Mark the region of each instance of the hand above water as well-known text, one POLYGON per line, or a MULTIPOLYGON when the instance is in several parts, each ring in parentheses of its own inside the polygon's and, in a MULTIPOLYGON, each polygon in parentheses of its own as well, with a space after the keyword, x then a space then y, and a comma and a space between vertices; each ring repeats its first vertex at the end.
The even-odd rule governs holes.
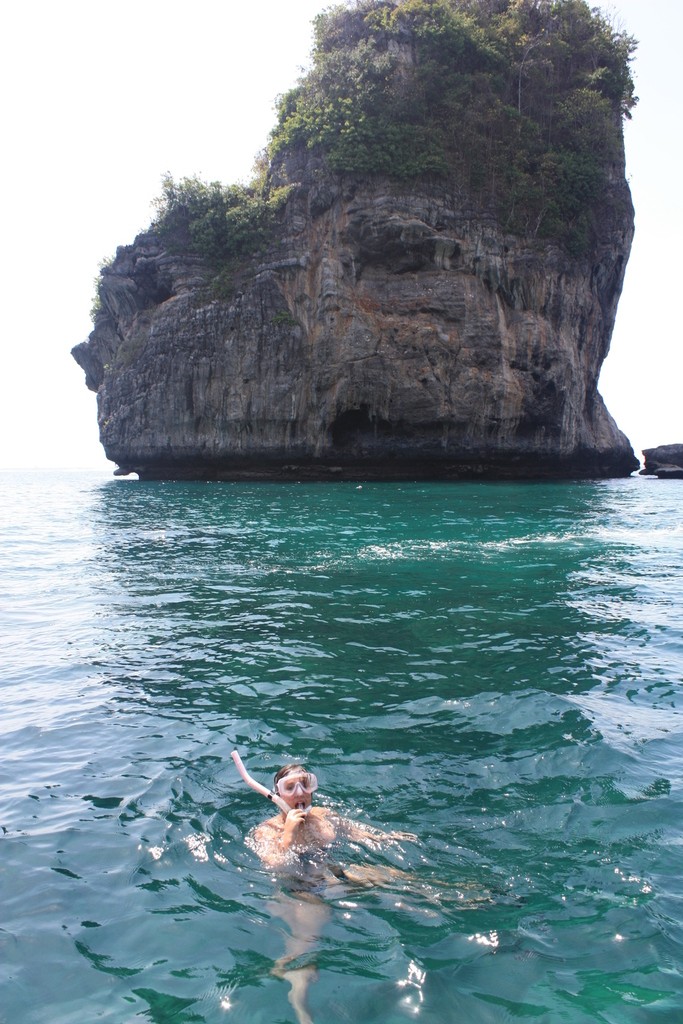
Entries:
POLYGON ((297 843, 301 835, 303 827, 306 821, 306 811, 301 808, 293 808, 288 813, 285 822, 282 837, 282 845, 286 849, 297 843))

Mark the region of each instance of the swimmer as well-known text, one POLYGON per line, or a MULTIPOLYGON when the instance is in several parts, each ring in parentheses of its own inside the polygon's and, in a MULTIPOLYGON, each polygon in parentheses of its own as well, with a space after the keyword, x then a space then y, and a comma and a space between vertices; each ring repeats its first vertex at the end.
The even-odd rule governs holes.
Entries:
MULTIPOLYGON (((235 762, 247 782, 272 800, 280 809, 280 813, 261 823, 252 833, 249 844, 269 869, 292 866, 320 855, 320 863, 309 864, 314 879, 329 884, 349 883, 362 886, 379 885, 402 873, 394 869, 367 865, 342 867, 327 861, 326 853, 335 841, 344 839, 363 843, 376 850, 382 843, 418 839, 414 834, 399 831, 385 832, 353 822, 324 807, 313 805, 313 795, 318 787, 317 776, 298 763, 285 765, 275 774, 272 794, 267 792, 247 774, 237 756, 235 762)), ((289 999, 299 1024, 314 1024, 307 1003, 308 987, 317 977, 316 964, 304 961, 314 949, 330 912, 326 903, 313 891, 281 892, 271 906, 271 911, 286 922, 289 928, 285 953, 274 965, 273 973, 290 984, 289 999)))
POLYGON ((265 865, 273 868, 291 863, 295 854, 325 852, 335 841, 344 839, 363 843, 375 849, 385 842, 413 841, 418 838, 412 833, 396 831, 386 832, 345 819, 326 807, 313 806, 312 797, 318 786, 317 776, 300 764, 289 764, 279 769, 274 778, 274 792, 289 808, 263 822, 253 833, 254 848, 265 865))

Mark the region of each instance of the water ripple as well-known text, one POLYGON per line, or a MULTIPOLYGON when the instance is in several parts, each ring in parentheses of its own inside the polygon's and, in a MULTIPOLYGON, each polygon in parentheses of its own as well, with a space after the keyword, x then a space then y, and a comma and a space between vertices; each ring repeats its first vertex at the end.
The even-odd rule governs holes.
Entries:
POLYGON ((634 481, 556 485, 419 485, 315 486, 139 484, 77 476, 48 480, 35 474, 0 478, 8 516, 0 528, 4 635, 1 795, 4 1011, 8 1018, 39 1024, 146 1017, 158 1022, 291 1019, 285 984, 271 973, 298 918, 292 906, 314 907, 305 921, 315 939, 298 952, 300 966, 316 963, 320 979, 310 992, 315 1020, 467 1020, 473 1024, 525 1017, 568 1021, 673 1019, 683 1002, 680 855, 681 844, 683 525, 677 483, 634 481), (385 880, 367 888, 342 884, 300 900, 265 872, 243 839, 269 809, 237 776, 228 754, 236 744, 264 783, 284 761, 306 758, 320 775, 319 801, 363 823, 418 833, 418 840, 366 851, 356 844, 337 851, 339 859, 385 880))

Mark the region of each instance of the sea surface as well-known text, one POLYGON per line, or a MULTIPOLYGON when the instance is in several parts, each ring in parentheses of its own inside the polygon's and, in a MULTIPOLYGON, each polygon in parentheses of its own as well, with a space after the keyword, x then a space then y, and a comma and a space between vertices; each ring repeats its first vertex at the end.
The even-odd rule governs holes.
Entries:
POLYGON ((683 482, 645 479, 555 484, 178 484, 115 480, 102 473, 0 472, 0 580, 2 639, 0 690, 0 1018, 1 1024, 296 1023, 284 969, 309 979, 308 1008, 315 1024, 424 1022, 432 1024, 681 1022, 683 1016, 683 482), (375 883, 306 884, 265 868, 245 838, 273 807, 241 781, 229 755, 236 746, 254 777, 268 785, 278 765, 302 759, 321 780, 315 800, 362 824, 415 833, 419 838, 371 847, 350 843, 334 851, 335 862, 371 873, 375 883))

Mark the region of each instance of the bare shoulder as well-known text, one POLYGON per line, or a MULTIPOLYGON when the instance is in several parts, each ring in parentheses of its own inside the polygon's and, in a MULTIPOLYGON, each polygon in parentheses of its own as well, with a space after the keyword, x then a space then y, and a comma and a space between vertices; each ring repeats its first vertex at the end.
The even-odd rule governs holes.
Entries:
POLYGON ((263 822, 254 828, 251 834, 254 840, 259 843, 270 843, 277 839, 282 834, 283 828, 283 823, 278 815, 263 822))
POLYGON ((281 843, 283 834, 283 826, 281 820, 277 816, 263 822, 252 830, 245 839, 246 845, 253 850, 267 867, 274 868, 285 862, 287 856, 286 851, 283 851, 281 843))

